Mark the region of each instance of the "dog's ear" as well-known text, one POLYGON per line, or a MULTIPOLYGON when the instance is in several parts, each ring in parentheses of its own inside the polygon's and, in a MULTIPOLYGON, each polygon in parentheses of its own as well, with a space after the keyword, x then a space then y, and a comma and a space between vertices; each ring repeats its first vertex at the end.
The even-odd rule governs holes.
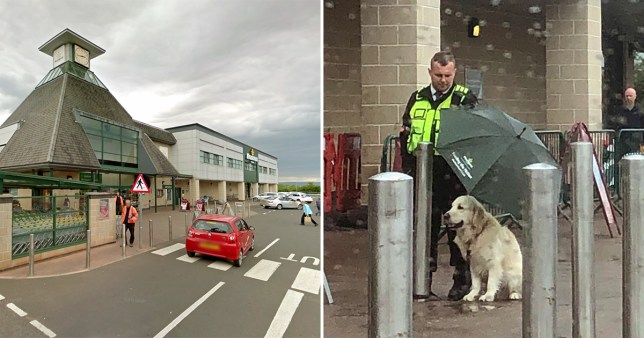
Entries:
POLYGON ((479 224, 483 224, 485 221, 485 212, 486 212, 483 206, 479 203, 473 203, 472 207, 473 207, 473 220, 472 224, 479 225, 479 224))

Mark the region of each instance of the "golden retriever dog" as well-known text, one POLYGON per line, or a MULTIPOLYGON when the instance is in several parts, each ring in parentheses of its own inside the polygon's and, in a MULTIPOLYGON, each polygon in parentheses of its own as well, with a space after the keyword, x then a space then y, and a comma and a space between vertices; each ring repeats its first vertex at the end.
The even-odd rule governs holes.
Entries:
POLYGON ((453 202, 450 210, 444 215, 444 219, 449 227, 456 230, 455 242, 460 249, 463 256, 469 261, 472 283, 471 291, 463 297, 463 301, 473 301, 478 297, 481 290, 482 280, 487 276, 487 283, 486 292, 477 299, 481 301, 494 301, 496 294, 503 285, 509 289, 509 298, 516 300, 522 298, 522 256, 520 248, 515 236, 507 227, 501 226, 494 216, 487 212, 481 204, 473 196, 460 196, 453 202))

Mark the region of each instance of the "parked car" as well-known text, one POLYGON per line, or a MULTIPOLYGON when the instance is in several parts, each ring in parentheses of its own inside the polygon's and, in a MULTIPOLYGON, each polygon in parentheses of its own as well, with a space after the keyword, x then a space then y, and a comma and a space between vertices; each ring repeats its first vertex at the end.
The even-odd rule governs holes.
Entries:
POLYGON ((302 207, 301 202, 291 198, 284 198, 276 197, 271 199, 261 200, 260 205, 267 209, 269 208, 284 209, 282 208, 295 209, 301 209, 302 207))
POLYGON ((265 192, 263 193, 262 193, 253 197, 253 200, 258 201, 272 197, 278 196, 278 193, 274 192, 265 192))
POLYGON ((312 197, 308 196, 304 193, 298 192, 294 192, 290 193, 289 197, 301 202, 311 202, 313 201, 312 197))
POLYGON ((254 227, 250 226, 240 217, 226 215, 212 214, 198 217, 193 223, 189 229, 185 246, 188 256, 194 257, 196 253, 232 260, 235 266, 240 267, 242 264, 243 256, 254 249, 254 227))

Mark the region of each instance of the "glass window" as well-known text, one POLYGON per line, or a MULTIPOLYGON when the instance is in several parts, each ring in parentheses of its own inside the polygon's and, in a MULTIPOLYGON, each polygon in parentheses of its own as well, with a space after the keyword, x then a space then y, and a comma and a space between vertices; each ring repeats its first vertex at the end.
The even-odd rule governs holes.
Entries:
POLYGON ((201 163, 210 163, 209 160, 210 160, 209 153, 202 151, 200 151, 200 157, 201 163))
POLYGON ((122 153, 124 156, 128 156, 137 157, 137 144, 123 142, 122 145, 122 153))
POLYGON ((203 220, 199 220, 194 223, 193 227, 197 230, 210 231, 220 233, 224 233, 228 234, 233 233, 233 229, 230 224, 224 222, 210 221, 203 220))
POLYGON ((107 123, 103 123, 103 137, 105 138, 109 138, 117 140, 120 140, 121 134, 121 128, 118 126, 111 125, 107 123))
POLYGON ((117 125, 85 116, 79 116, 77 120, 83 128, 86 134, 98 160, 102 164, 116 165, 120 166, 135 167, 138 162, 138 131, 127 129, 117 125))
POLYGON ((108 138, 104 138, 103 141, 103 151, 107 153, 115 154, 120 155, 121 151, 121 144, 122 143, 117 140, 112 139, 108 138))
POLYGON ((138 139, 138 132, 133 130, 125 129, 127 128, 122 128, 122 140, 128 142, 133 143, 137 143, 138 139))

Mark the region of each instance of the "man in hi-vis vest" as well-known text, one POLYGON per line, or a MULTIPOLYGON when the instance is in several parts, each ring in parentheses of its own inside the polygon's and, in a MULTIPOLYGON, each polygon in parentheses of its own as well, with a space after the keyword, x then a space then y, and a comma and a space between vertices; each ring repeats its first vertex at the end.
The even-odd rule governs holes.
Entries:
MULTIPOLYGON (((401 139, 402 167, 405 173, 415 178, 416 174, 416 162, 415 151, 419 142, 430 142, 435 145, 439 136, 440 128, 441 110, 454 106, 461 107, 474 107, 477 103, 477 98, 468 88, 454 83, 456 71, 455 59, 452 53, 443 51, 435 54, 431 60, 429 70, 431 84, 412 93, 402 119, 403 123, 400 134, 401 139)), ((442 219, 442 215, 450 209, 452 201, 457 197, 467 193, 447 162, 435 151, 433 157, 433 192, 432 229, 430 283, 431 287, 431 274, 437 270, 437 245, 442 219)), ((447 233, 450 253, 450 265, 455 267, 453 278, 454 283, 448 294, 448 300, 460 300, 469 290, 471 282, 468 264, 462 256, 458 247, 453 241, 456 233, 450 229, 447 233)), ((432 300, 438 298, 435 294, 431 293, 432 300)), ((416 200, 414 186, 414 201, 416 200)))

